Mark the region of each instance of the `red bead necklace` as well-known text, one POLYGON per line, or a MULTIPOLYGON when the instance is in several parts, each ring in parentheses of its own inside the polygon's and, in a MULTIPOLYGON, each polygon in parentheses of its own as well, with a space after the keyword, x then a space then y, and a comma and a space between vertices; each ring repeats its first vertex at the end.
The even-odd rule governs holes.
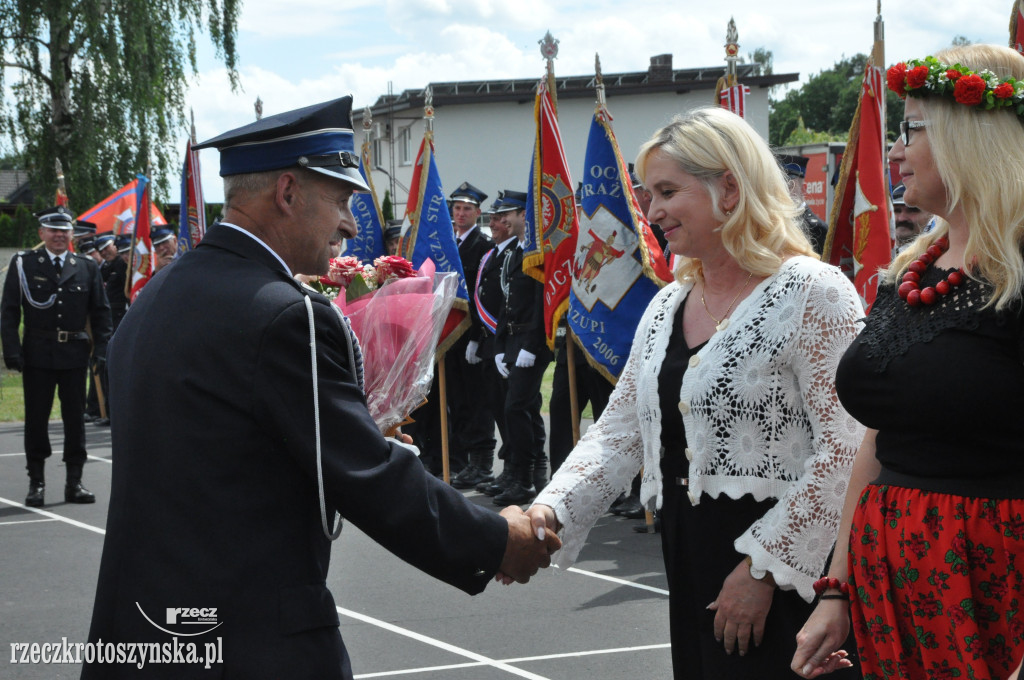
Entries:
POLYGON ((941 237, 936 242, 929 246, 923 254, 909 265, 908 270, 902 277, 902 282, 897 291, 899 296, 906 301, 908 305, 913 306, 934 304, 940 297, 946 295, 965 281, 966 275, 962 267, 949 273, 943 280, 932 286, 921 289, 920 284, 921 277, 928 267, 949 248, 949 240, 945 237, 941 237))

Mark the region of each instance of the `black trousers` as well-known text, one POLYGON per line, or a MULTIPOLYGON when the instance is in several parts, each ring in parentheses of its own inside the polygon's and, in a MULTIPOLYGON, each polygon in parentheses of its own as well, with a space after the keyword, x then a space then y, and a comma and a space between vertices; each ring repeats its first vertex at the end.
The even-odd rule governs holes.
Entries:
POLYGON ((510 366, 505 399, 505 425, 508 438, 505 461, 520 477, 520 481, 527 486, 532 485, 531 474, 534 463, 545 459, 545 426, 541 415, 542 397, 540 391, 544 373, 550 361, 550 354, 538 356, 533 367, 517 367, 514 360, 505 362, 510 366))
POLYGON ((68 465, 83 465, 87 457, 85 446, 85 430, 83 418, 86 388, 86 367, 56 370, 25 366, 23 373, 23 380, 25 403, 25 440, 26 456, 31 467, 33 460, 39 466, 52 452, 48 431, 48 423, 53 404, 55 391, 60 401, 64 431, 63 460, 68 465))
MULTIPOLYGON (((552 476, 573 450, 569 373, 563 347, 556 362, 549 405, 550 423, 549 449, 552 476)), ((615 386, 588 363, 585 361, 576 363, 576 390, 580 415, 587 404, 591 404, 594 420, 599 419, 615 386)), ((582 350, 574 348, 576 357, 581 356, 582 350)))
POLYGON ((446 353, 447 393, 451 414, 452 448, 467 456, 485 454, 493 454, 496 444, 494 433, 495 420, 491 407, 491 400, 483 392, 486 371, 490 368, 482 361, 476 364, 470 364, 464 359, 468 341, 464 336, 446 353))

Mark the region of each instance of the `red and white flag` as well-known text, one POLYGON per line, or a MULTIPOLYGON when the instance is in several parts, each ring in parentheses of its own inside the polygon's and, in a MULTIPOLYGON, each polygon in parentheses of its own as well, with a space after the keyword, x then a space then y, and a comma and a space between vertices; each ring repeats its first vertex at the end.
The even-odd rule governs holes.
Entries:
POLYGON ((750 92, 749 86, 739 84, 725 88, 719 94, 720 106, 729 110, 742 118, 745 118, 745 112, 746 98, 750 92))

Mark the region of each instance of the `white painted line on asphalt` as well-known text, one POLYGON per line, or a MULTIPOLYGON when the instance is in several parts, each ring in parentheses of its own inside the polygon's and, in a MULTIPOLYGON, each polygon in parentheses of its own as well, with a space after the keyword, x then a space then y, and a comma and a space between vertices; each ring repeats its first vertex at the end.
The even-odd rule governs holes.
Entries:
POLYGON ((0 457, 10 457, 19 456, 23 456, 26 454, 23 452, 19 452, 17 453, 8 453, 0 454, 0 457))
POLYGON ((74 526, 92 531, 101 535, 105 535, 105 530, 76 520, 61 516, 51 512, 37 508, 25 506, 24 504, 20 503, 0 497, 0 502, 10 506, 24 509, 74 526))
POLYGON ((112 464, 112 459, 96 456, 91 454, 87 454, 87 458, 101 462, 107 463, 108 464, 112 464))
POLYGON ((44 518, 45 519, 26 520, 16 521, 0 522, 0 525, 10 525, 23 524, 45 522, 50 522, 57 521, 56 519, 44 518))
MULTIPOLYGON (((500 661, 507 664, 584 657, 604 654, 627 653, 661 649, 671 649, 670 643, 595 650, 506 659, 500 661)), ((355 675, 356 680, 403 675, 407 675, 477 667, 488 665, 482 662, 472 662, 468 663, 455 664, 408 669, 355 675)))
POLYGON ((615 583, 640 589, 667 596, 669 595, 669 591, 663 589, 636 583, 631 581, 599 573, 582 570, 575 567, 571 567, 565 571, 608 581, 615 583))
MULTIPOLYGON (((515 667, 501 661, 488 658, 484 656, 394 625, 341 607, 336 607, 339 614, 382 628, 389 631, 473 660, 477 663, 472 665, 487 666, 508 672, 513 675, 531 680, 549 680, 544 677, 515 667)), ((375 675, 359 675, 355 678, 381 677, 380 673, 375 675)), ((401 671, 385 673, 388 675, 407 672, 401 671)))

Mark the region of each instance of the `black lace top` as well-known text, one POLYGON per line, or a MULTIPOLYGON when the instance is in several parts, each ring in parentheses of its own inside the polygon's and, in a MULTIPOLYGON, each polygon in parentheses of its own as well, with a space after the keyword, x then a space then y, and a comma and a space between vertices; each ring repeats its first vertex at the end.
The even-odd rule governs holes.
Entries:
MULTIPOLYGON (((932 306, 909 307, 896 293, 894 286, 881 286, 865 327, 843 357, 837 371, 836 388, 844 407, 864 425, 877 430, 877 457, 884 470, 879 482, 961 495, 1000 498, 1024 498, 1024 367, 1020 309, 1001 312, 982 308, 992 291, 990 286, 970 279, 932 306)), ((922 287, 935 284, 950 272, 932 267, 922 276, 922 287)))

